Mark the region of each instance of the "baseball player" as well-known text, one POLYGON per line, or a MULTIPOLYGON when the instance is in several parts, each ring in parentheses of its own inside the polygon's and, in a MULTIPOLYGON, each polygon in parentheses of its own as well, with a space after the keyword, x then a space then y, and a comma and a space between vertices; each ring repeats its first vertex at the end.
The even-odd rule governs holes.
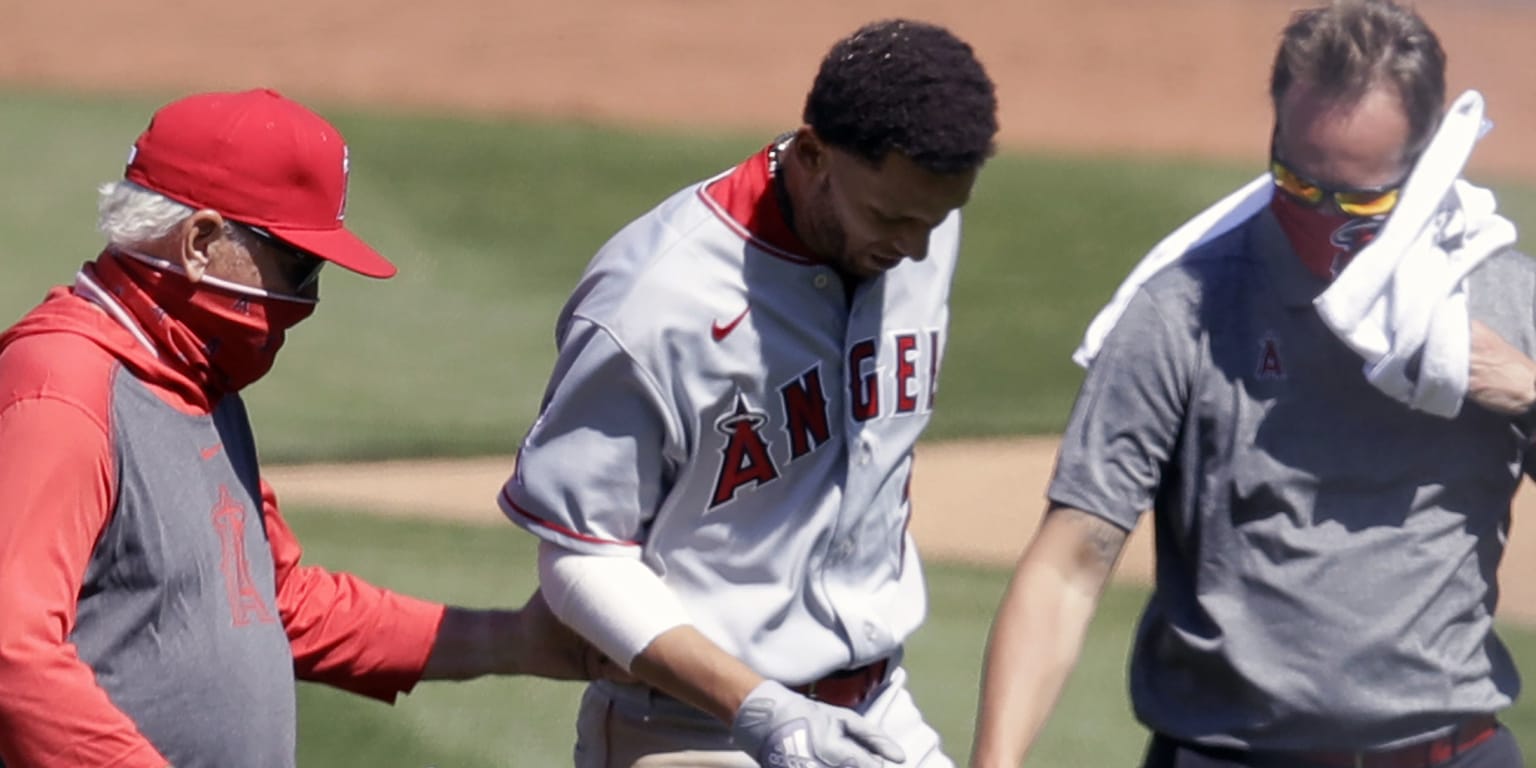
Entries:
POLYGON ((590 685, 579 714, 576 764, 585 768, 638 765, 951 766, 905 688, 901 644, 925 617, 921 569, 907 530, 913 446, 934 408, 963 203, 992 148, 996 127, 994 87, 968 45, 938 26, 894 19, 869 25, 833 45, 807 98, 803 125, 719 176, 685 188, 620 231, 593 259, 557 323, 558 358, 542 407, 499 502, 510 519, 541 539, 540 580, 556 614, 644 682, 590 685))
POLYGON ((1511 249, 1514 227, 1493 213, 1493 196, 1457 178, 1481 127, 1480 98, 1462 98, 1445 111, 1444 55, 1434 34, 1416 13, 1387 0, 1345 0, 1298 14, 1284 32, 1271 77, 1275 119, 1269 173, 1210 211, 1236 220, 1192 239, 1199 244, 1137 283, 1134 273, 1102 339, 1091 332, 1082 351, 1091 362, 1049 486, 1050 509, 1019 562, 995 623, 987 657, 974 766, 1014 768, 1023 759, 1074 663, 1099 596, 1129 532, 1149 506, 1156 526, 1156 583, 1131 652, 1130 688, 1136 715, 1153 732, 1144 768, 1200 768, 1346 766, 1372 768, 1513 768, 1523 764, 1515 739, 1495 718, 1520 689, 1512 658, 1493 630, 1497 568, 1508 531, 1511 498, 1531 459, 1536 382, 1536 263, 1511 249), (1381 306, 1393 309, 1357 322, 1337 323, 1334 308, 1381 306), (1393 341, 1393 356, 1378 355, 1356 334, 1367 329, 1393 341), (1389 376, 1394 360, 1415 362, 1411 380, 1389 376), (1458 267, 1465 280, 1441 280, 1458 267))

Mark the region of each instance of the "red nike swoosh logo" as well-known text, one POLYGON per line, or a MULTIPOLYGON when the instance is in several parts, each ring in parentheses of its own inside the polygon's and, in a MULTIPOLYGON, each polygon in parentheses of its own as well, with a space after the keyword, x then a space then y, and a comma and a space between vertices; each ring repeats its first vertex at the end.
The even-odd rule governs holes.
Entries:
POLYGON ((202 460, 209 460, 215 457, 220 451, 223 445, 219 444, 214 444, 216 445, 206 448, 200 450, 202 460))
POLYGON ((750 306, 728 323, 723 325, 716 321, 712 324, 711 334, 714 341, 719 342, 729 335, 748 313, 750 306))

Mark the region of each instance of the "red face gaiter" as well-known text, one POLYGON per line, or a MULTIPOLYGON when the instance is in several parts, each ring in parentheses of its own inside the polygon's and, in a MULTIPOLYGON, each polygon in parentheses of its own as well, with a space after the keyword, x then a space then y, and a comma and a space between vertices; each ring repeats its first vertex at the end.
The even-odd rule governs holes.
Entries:
POLYGON ((173 365, 180 364, 186 374, 212 394, 225 394, 239 391, 268 373, 285 338, 285 332, 314 312, 315 302, 267 295, 253 288, 247 294, 235 286, 219 287, 206 280, 195 284, 182 274, 150 265, 135 257, 110 250, 84 267, 84 273, 124 306, 156 346, 161 357, 173 365))
POLYGON ((1331 281, 1345 268, 1351 258, 1371 242, 1386 220, 1386 216, 1366 217, 1355 217, 1303 205, 1277 190, 1271 202, 1271 209, 1294 250, 1308 270, 1324 280, 1331 281))

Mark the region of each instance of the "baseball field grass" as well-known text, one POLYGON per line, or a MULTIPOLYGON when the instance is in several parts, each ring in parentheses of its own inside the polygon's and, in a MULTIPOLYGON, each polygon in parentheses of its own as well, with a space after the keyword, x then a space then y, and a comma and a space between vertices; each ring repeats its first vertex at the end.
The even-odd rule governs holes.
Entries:
MULTIPOLYGON (((379 283, 337 270, 325 273, 321 309, 292 335, 275 371, 248 392, 266 461, 509 453, 534 415, 553 355, 553 325, 558 309, 592 253, 621 225, 683 185, 726 168, 772 137, 628 133, 581 124, 449 119, 326 111, 351 142, 352 184, 348 222, 400 264, 400 277, 379 283)), ((928 438, 1057 432, 1080 379, 1068 356, 1089 319, 1136 260, 1162 233, 1260 170, 1172 159, 1092 158, 1005 154, 988 165, 968 206, 963 257, 954 288, 953 317, 938 409, 928 438)), ((12 192, 0 202, 0 323, 7 324, 97 252, 94 185, 119 176, 128 148, 160 98, 99 99, 0 89, 0 125, 5 126, 0 172, 12 192)), ((1536 188, 1499 184, 1504 206, 1517 221, 1536 224, 1536 188)))
MULTIPOLYGON (((569 765, 580 684, 523 679, 491 679, 462 684, 425 683, 393 708, 315 685, 300 686, 300 766, 377 766, 381 768, 477 768, 569 765)), ((499 529, 439 522, 373 518, 331 510, 289 511, 310 562, 359 573, 377 582, 421 596, 472 606, 519 605, 534 587, 533 539, 509 525, 499 529)), ((930 608, 928 621, 909 645, 907 660, 914 693, 930 722, 941 731, 952 757, 963 762, 969 753, 985 637, 1008 574, 1000 569, 929 564, 930 608)), ((1088 768, 1135 765, 1146 736, 1129 712, 1124 666, 1132 630, 1146 593, 1141 589, 1114 586, 1105 597, 1077 670, 1030 763, 1035 768, 1088 768)), ((1529 697, 1504 715, 1529 754, 1536 754, 1536 703, 1529 697)), ((1536 660, 1536 633, 1507 626, 1501 631, 1519 663, 1536 660)))

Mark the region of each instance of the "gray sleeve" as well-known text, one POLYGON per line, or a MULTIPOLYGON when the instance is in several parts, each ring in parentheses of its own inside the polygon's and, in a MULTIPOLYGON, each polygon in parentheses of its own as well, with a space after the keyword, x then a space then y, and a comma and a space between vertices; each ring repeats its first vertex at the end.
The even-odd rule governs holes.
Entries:
POLYGON ((654 382, 604 327, 578 318, 565 334, 543 409, 522 443, 515 470, 499 497, 502 510, 512 521, 537 536, 571 550, 593 554, 617 554, 637 557, 649 524, 664 495, 671 468, 665 458, 677 436, 670 408, 654 382))
POLYGON ((1149 508, 1175 448, 1186 409, 1198 341, 1187 323, 1171 322, 1145 288, 1132 299, 1088 371, 1073 408, 1047 495, 1052 502, 1083 510, 1130 531, 1142 512, 1149 508))

